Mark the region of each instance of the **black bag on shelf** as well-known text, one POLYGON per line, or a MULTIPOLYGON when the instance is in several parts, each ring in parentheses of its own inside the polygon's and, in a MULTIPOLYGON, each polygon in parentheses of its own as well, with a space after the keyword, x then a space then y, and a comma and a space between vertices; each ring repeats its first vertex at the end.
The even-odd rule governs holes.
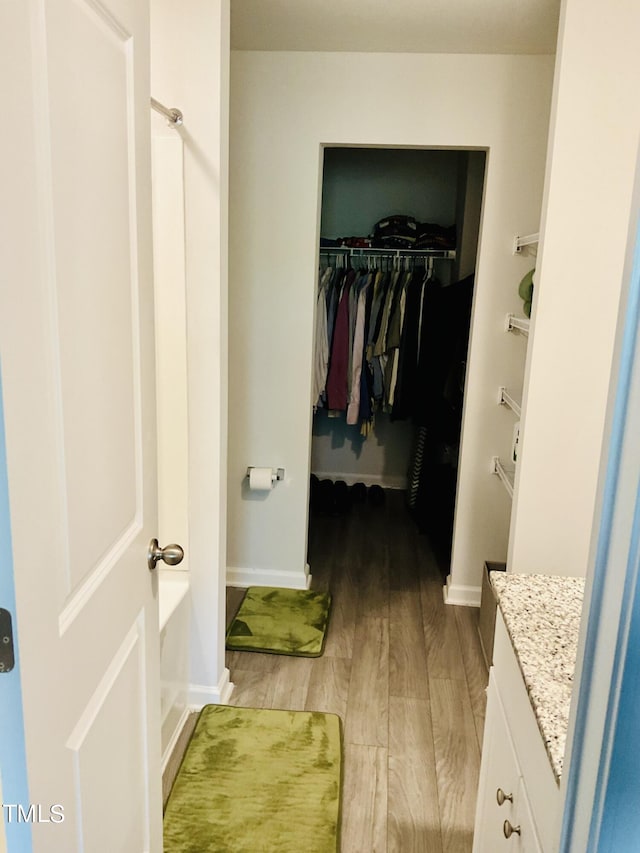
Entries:
POLYGON ((402 215, 392 215, 381 220, 374 225, 373 246, 377 248, 387 248, 410 249, 415 248, 417 233, 417 224, 413 217, 402 215))

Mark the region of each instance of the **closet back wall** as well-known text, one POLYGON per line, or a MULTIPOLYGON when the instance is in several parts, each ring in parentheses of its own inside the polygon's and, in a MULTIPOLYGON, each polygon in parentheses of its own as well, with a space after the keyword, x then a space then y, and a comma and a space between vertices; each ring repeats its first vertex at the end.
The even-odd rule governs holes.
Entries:
POLYGON ((466 396, 450 595, 458 588, 458 600, 479 595, 483 560, 505 558, 509 517, 501 484, 488 473, 497 440, 508 442, 511 428, 496 405, 497 386, 509 382, 508 344, 502 331, 505 312, 522 310, 516 288, 527 264, 511 253, 514 233, 535 231, 539 223, 554 58, 550 56, 504 56, 275 52, 233 52, 231 70, 230 204, 230 284, 228 514, 228 581, 239 583, 273 582, 304 587, 311 436, 311 373, 319 227, 322 145, 457 148, 487 148, 489 153, 466 396), (286 480, 259 500, 243 486, 247 465, 272 465, 286 468, 286 480))
POLYGON ((370 235, 376 222, 386 216, 396 213, 412 215, 419 221, 435 222, 447 226, 456 223, 456 191, 458 178, 459 156, 455 151, 426 151, 411 149, 396 150, 327 148, 324 153, 321 224, 321 235, 330 237, 363 236, 370 235))

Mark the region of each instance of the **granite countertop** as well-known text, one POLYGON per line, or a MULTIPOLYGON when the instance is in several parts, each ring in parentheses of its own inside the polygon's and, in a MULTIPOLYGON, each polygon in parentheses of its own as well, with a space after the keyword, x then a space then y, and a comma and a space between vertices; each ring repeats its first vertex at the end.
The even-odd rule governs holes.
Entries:
POLYGON ((566 739, 584 591, 584 579, 549 575, 526 575, 494 571, 489 575, 520 666, 533 709, 557 780, 561 778, 566 739))

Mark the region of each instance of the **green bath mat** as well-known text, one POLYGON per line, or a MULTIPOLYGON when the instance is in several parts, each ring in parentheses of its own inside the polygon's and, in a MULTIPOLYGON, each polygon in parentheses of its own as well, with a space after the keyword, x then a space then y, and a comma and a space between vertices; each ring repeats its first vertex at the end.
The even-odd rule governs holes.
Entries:
POLYGON ((267 587, 250 587, 227 633, 226 646, 229 650, 263 652, 296 656, 316 657, 322 654, 328 621, 331 598, 329 594, 314 591, 267 587))
POLYGON ((164 817, 164 853, 334 853, 338 851, 341 774, 341 738, 339 717, 326 713, 252 709, 209 705, 202 710, 169 798, 164 817))

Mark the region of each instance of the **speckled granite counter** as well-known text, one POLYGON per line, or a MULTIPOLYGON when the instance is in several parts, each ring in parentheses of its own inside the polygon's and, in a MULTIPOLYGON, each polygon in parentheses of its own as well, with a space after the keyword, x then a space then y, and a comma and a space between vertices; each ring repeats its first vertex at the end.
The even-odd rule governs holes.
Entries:
POLYGON ((525 575, 492 571, 490 578, 498 599, 498 603, 513 645, 555 776, 559 781, 562 771, 584 590, 584 579, 543 575, 525 575))

